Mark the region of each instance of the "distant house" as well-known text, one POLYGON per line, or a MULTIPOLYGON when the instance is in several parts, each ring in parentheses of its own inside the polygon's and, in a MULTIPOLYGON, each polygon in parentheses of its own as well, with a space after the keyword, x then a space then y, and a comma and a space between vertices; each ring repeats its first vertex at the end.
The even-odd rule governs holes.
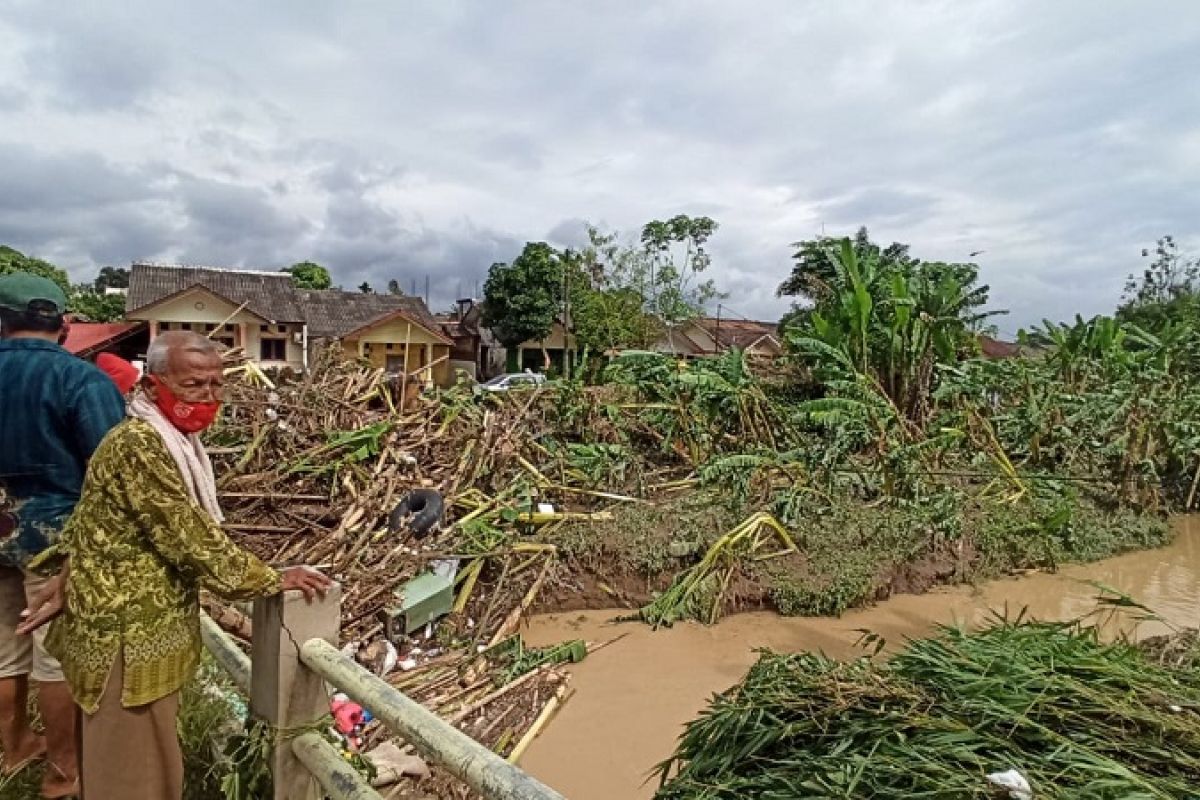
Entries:
POLYGON ((560 318, 555 320, 548 335, 543 340, 529 340, 518 346, 517 364, 520 371, 529 370, 539 372, 551 369, 561 374, 573 368, 577 346, 576 338, 567 328, 563 320, 560 318))
POLYGON ((453 382, 449 353, 454 343, 444 332, 441 325, 420 298, 414 297, 325 290, 298 292, 300 307, 310 321, 310 339, 321 341, 338 340, 347 355, 355 355, 392 374, 406 373, 418 377, 422 382, 445 386, 453 382))
MULTIPOLYGON (((468 299, 458 300, 458 309, 452 317, 442 318, 443 331, 455 341, 452 356, 453 366, 479 379, 486 379, 505 372, 508 351, 496 338, 492 331, 482 324, 482 302, 468 299)), ((519 371, 529 370, 539 372, 550 369, 561 373, 573 366, 577 347, 575 336, 567 330, 562 318, 554 320, 550 333, 543 340, 528 340, 517 347, 516 365, 519 371)))
POLYGON ((1022 346, 1016 343, 1002 341, 986 335, 980 334, 977 338, 982 357, 989 360, 996 360, 1020 357, 1027 354, 1022 346))
POLYGON ((490 329, 482 325, 482 305, 472 299, 459 299, 456 313, 440 318, 443 331, 453 342, 450 358, 451 370, 464 372, 474 379, 485 380, 503 372, 505 365, 505 350, 495 338, 490 329))
POLYGON ((659 352, 688 357, 702 357, 716 355, 732 349, 739 349, 755 357, 775 358, 782 354, 783 349, 774 323, 756 321, 701 317, 668 328, 652 348, 659 352))
POLYGON ((453 344, 419 298, 329 290, 305 290, 296 288, 289 273, 142 263, 132 264, 126 304, 126 320, 146 322, 150 340, 165 331, 189 330, 208 336, 230 348, 242 348, 260 367, 306 369, 316 343, 340 341, 347 357, 359 357, 393 373, 405 371, 417 378, 445 385, 449 380, 449 350, 453 344))

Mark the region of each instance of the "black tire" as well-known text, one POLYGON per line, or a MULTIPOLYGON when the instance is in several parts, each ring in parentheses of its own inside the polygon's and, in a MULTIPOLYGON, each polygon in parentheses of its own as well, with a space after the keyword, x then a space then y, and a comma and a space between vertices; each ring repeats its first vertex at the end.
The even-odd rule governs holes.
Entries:
POLYGON ((422 488, 413 490, 405 495, 389 516, 389 530, 393 533, 398 533, 407 527, 418 539, 425 537, 440 525, 444 511, 444 501, 441 493, 433 489, 422 488))

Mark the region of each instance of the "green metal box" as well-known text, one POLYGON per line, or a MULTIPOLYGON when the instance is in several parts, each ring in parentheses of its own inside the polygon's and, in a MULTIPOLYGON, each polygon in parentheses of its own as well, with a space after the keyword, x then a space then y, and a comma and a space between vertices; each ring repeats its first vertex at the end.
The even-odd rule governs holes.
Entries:
POLYGON ((382 612, 387 636, 392 642, 403 635, 407 635, 451 612, 454 599, 454 588, 452 579, 428 571, 407 582, 398 592, 401 598, 400 605, 387 608, 382 612))

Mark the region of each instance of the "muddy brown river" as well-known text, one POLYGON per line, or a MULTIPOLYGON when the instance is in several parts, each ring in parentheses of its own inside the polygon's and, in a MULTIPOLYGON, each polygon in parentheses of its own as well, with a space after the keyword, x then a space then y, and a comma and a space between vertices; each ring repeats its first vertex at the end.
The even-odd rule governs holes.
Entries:
MULTIPOLYGON (((818 650, 838 658, 861 654, 855 643, 864 628, 885 637, 893 646, 926 633, 937 623, 979 624, 994 610, 1017 612, 1024 607, 1036 619, 1070 620, 1096 611, 1097 583, 1126 592, 1175 625, 1200 625, 1200 515, 1176 520, 1178 536, 1169 547, 1066 568, 1056 574, 1038 574, 990 582, 979 587, 948 587, 922 595, 900 595, 873 607, 850 612, 839 618, 785 618, 765 612, 733 616, 712 627, 684 623, 657 632, 637 623, 611 624, 610 619, 623 612, 601 611, 542 615, 531 620, 525 640, 539 646, 579 637, 597 643, 625 636, 572 668, 573 695, 521 761, 524 768, 572 800, 615 800, 652 797, 655 786, 646 780, 652 767, 671 753, 683 724, 696 716, 711 695, 738 683, 755 659, 754 649, 766 647, 786 652, 818 650)), ((1106 625, 1141 637, 1163 632, 1162 623, 1135 623, 1126 617, 1121 621, 1108 619, 1106 625)))

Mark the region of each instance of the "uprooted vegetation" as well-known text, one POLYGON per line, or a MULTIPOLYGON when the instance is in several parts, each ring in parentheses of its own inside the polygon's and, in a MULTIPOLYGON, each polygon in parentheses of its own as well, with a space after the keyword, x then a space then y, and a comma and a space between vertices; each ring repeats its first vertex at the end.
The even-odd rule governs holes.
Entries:
MULTIPOLYGON (((386 374, 326 352, 302 378, 272 386, 246 366, 246 379, 232 382, 225 413, 209 436, 231 529, 243 544, 274 564, 307 562, 328 569, 344 586, 342 636, 366 665, 504 755, 518 757, 547 705, 563 697, 567 677, 554 663, 526 655, 516 634, 523 616, 542 607, 615 607, 656 626, 691 618, 710 623, 735 610, 767 607, 785 614, 836 614, 895 592, 1096 558, 1167 541, 1166 510, 1191 508, 1200 476, 1200 392, 1188 378, 1198 338, 1188 329, 1148 332, 1102 319, 1046 328, 1027 358, 980 360, 968 313, 980 300, 963 265, 881 267, 874 252, 842 248, 829 262, 819 309, 787 332, 787 357, 768 365, 739 352, 688 362, 665 355, 631 352, 612 360, 598 386, 571 378, 534 390, 489 394, 465 382, 402 410, 386 374), (392 638, 399 649, 390 667, 385 617, 411 578, 450 564, 452 612, 433 629, 392 638), (397 503, 415 488, 435 488, 445 500, 443 524, 424 539, 388 520, 397 503)), ((386 735, 377 727, 367 731, 367 745, 386 735)))

